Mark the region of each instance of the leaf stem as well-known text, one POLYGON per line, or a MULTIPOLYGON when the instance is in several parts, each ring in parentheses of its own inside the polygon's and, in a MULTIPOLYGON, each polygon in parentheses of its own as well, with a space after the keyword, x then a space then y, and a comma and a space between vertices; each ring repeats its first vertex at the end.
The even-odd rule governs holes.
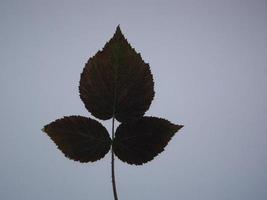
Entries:
MULTIPOLYGON (((115 176, 114 161, 114 154, 112 146, 111 149, 111 168, 112 180, 113 192, 114 196, 114 200, 118 200, 118 197, 116 187, 115 176)), ((115 120, 113 115, 112 122, 112 142, 114 139, 114 128, 115 120)))

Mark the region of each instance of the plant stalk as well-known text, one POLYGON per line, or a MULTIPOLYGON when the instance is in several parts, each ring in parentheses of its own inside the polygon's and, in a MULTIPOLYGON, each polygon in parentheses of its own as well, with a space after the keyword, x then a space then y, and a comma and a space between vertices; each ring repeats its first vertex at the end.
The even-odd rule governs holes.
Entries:
MULTIPOLYGON (((113 148, 111 145, 111 166, 112 182, 113 192, 114 196, 114 200, 118 200, 118 197, 116 187, 115 175, 114 162, 114 155, 113 148)), ((113 115, 112 122, 112 142, 114 139, 114 127, 115 119, 113 115)))

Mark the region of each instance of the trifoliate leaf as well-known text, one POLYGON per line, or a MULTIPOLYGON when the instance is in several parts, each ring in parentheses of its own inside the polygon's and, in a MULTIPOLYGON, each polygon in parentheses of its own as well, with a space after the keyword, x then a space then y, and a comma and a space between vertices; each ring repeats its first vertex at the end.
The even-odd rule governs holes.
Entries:
POLYGON ((165 147, 176 132, 184 126, 180 125, 176 125, 171 123, 167 120, 154 117, 141 117, 138 121, 120 124, 116 131, 115 138, 113 144, 113 149, 116 156, 121 160, 130 164, 140 165, 147 162, 152 160, 156 156, 163 151, 165 147))
POLYGON ((104 46, 103 50, 96 53, 86 64, 81 76, 79 89, 81 98, 89 112, 94 116, 100 119, 106 120, 111 118, 114 115, 117 120, 121 122, 128 121, 142 117, 149 107, 154 96, 154 87, 153 78, 148 64, 143 61, 139 53, 136 52, 129 44, 118 26, 114 35, 110 41, 104 46))
POLYGON ((103 158, 110 148, 111 142, 110 136, 104 126, 95 120, 89 118, 78 116, 71 116, 58 119, 44 127, 43 131, 47 133, 49 137, 53 140, 58 147, 64 154, 67 157, 73 160, 83 162, 93 162, 103 158))

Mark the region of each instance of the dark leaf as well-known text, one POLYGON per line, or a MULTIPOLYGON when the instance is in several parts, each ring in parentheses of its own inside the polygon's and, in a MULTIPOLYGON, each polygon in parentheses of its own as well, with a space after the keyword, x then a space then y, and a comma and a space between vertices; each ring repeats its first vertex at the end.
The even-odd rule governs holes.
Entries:
POLYGON ((104 157, 106 153, 108 153, 111 144, 111 140, 109 135, 106 129, 100 123, 95 120, 89 118, 78 116, 71 116, 58 119, 44 127, 43 131, 47 133, 49 137, 53 140, 58 147, 65 155, 67 157, 76 161, 85 162, 92 162, 100 159, 104 157))
POLYGON ((118 121, 123 122, 142 117, 149 107, 154 96, 154 87, 153 78, 148 64, 143 61, 139 53, 134 50, 126 40, 118 26, 114 35, 110 41, 104 46, 103 50, 96 53, 96 55, 89 59, 81 75, 79 90, 80 92, 80 96, 86 107, 91 114, 96 117, 104 120, 109 119, 114 115, 118 121))
POLYGON ((176 125, 171 123, 167 120, 154 117, 141 117, 138 121, 126 123, 123 123, 117 128, 115 138, 113 144, 113 149, 117 157, 123 161, 131 164, 140 165, 147 162, 152 160, 156 156, 163 151, 165 147, 176 132, 184 126, 180 125, 176 125))

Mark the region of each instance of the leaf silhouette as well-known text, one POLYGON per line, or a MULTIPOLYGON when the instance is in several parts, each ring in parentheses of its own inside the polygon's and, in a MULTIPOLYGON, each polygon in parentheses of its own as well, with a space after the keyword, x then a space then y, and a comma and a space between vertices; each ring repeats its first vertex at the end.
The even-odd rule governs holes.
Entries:
POLYGON ((115 138, 113 144, 113 149, 116 156, 123 161, 131 164, 140 165, 147 162, 152 160, 156 156, 163 151, 165 147, 176 132, 184 126, 180 125, 176 125, 171 123, 167 120, 159 118, 153 117, 141 117, 138 121, 125 123, 120 124, 116 131, 115 138))
POLYGON ((148 64, 143 61, 139 53, 136 52, 129 44, 118 26, 114 35, 109 42, 107 42, 102 51, 98 51, 86 64, 81 76, 79 89, 80 93, 80 97, 84 103, 88 111, 94 116, 100 119, 105 120, 110 119, 113 115, 118 121, 123 122, 128 121, 142 117, 149 107, 154 96, 154 84, 152 75, 148 64))
POLYGON ((104 157, 109 150, 110 149, 111 141, 110 137, 105 127, 95 120, 89 118, 78 116, 71 116, 58 119, 44 127, 43 131, 47 133, 49 137, 53 140, 58 147, 65 155, 67 157, 76 161, 85 162, 93 162, 100 159, 104 157))
POLYGON ((94 162, 104 157, 108 152, 112 144, 111 159, 111 175, 114 200, 118 200, 118 196, 116 188, 114 161, 114 154, 121 160, 130 164, 141 165, 149 161, 162 152, 175 133, 183 127, 183 125, 176 125, 164 119, 155 117, 142 117, 149 108, 155 94, 153 78, 148 64, 143 61, 141 55, 135 51, 128 42, 118 26, 114 35, 105 45, 103 49, 90 58, 86 64, 81 74, 79 88, 80 97, 88 111, 97 118, 104 120, 112 118, 111 139, 105 127, 97 121, 90 118, 79 116, 69 116, 58 119, 45 126, 43 130, 55 143, 65 156, 76 161, 84 162, 94 162), (121 123, 114 134, 114 123, 116 118, 121 123))

